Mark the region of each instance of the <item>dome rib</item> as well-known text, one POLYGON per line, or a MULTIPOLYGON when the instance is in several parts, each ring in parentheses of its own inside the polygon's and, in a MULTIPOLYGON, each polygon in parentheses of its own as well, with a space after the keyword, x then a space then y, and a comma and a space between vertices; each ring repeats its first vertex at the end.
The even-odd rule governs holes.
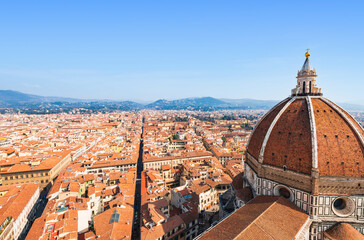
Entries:
POLYGON ((317 134, 315 121, 315 117, 312 104, 311 99, 308 95, 306 98, 306 99, 308 110, 309 117, 310 123, 311 132, 312 150, 312 168, 317 169, 318 167, 317 147, 317 134))

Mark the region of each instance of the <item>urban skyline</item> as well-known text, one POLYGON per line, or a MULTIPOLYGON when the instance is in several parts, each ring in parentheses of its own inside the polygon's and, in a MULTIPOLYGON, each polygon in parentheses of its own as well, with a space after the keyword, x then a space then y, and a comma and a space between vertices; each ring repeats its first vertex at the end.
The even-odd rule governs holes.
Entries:
POLYGON ((296 86, 290 90, 291 94, 269 110, 222 110, 214 111, 172 110, 106 111, 95 109, 86 112, 83 106, 60 113, 53 112, 24 114, 20 112, 6 112, 0 116, 0 237, 4 239, 55 239, 116 240, 120 239, 167 240, 263 239, 331 240, 364 239, 363 217, 364 212, 362 187, 364 169, 363 112, 357 112, 353 116, 323 96, 324 91, 316 81, 316 70, 310 62, 310 54, 307 50, 304 63, 297 75, 296 86))
POLYGON ((310 240, 364 240, 364 100, 362 75, 364 26, 363 1, 220 1, 216 0, 186 1, 71 1, 43 1, 0 2, 0 240, 235 240, 239 239, 310 240))

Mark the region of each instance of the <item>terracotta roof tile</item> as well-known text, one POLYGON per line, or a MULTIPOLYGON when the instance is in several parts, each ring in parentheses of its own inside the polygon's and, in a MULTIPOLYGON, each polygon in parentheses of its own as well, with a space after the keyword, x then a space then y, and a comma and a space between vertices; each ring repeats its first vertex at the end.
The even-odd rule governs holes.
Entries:
POLYGON ((356 134, 346 121, 330 106, 320 99, 312 99, 312 102, 314 110, 316 124, 318 153, 318 167, 320 176, 339 176, 364 177, 364 146, 362 146, 356 134))
POLYGON ((285 106, 289 99, 286 99, 279 104, 274 107, 271 112, 264 116, 260 123, 255 127, 254 132, 251 137, 247 151, 253 156, 257 159, 259 158, 260 150, 266 134, 272 122, 281 109, 285 106))
POLYGON ((227 240, 232 239, 260 239, 273 239, 277 240, 294 239, 297 234, 300 230, 307 222, 309 220, 309 216, 291 202, 282 197, 266 196, 259 196, 257 197, 225 219, 209 231, 204 234, 200 239, 206 240, 211 239, 223 239, 227 240))
POLYGON ((312 154, 311 131, 309 118, 307 104, 305 99, 297 99, 289 105, 289 106, 277 121, 272 131, 266 146, 264 156, 264 163, 283 168, 284 165, 290 170, 307 174, 311 174, 312 162, 312 154))
POLYGON ((364 240, 364 236, 348 223, 338 223, 327 229, 324 233, 324 237, 325 237, 330 240, 364 240))

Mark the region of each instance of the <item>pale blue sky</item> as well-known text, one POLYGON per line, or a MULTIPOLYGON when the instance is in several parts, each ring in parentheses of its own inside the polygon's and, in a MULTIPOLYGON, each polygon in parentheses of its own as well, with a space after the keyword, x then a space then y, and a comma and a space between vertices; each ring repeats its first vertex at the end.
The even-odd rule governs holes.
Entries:
POLYGON ((0 9, 0 89, 9 89, 40 95, 85 98, 148 100, 209 96, 221 98, 283 99, 296 84, 296 75, 304 61, 304 54, 307 47, 311 48, 311 62, 318 72, 317 83, 326 97, 338 102, 364 102, 363 90, 364 40, 364 1, 231 1, 225 0, 157 1, 1 1, 0 9))

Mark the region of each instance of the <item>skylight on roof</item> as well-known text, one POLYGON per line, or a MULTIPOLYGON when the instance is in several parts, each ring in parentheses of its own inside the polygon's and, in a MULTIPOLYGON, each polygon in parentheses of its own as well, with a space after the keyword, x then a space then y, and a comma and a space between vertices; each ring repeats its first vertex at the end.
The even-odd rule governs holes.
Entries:
POLYGON ((120 214, 115 210, 114 211, 112 215, 111 216, 109 224, 110 223, 116 223, 114 222, 118 223, 119 221, 120 214))
POLYGON ((184 198, 187 199, 191 198, 193 197, 189 194, 187 195, 185 195, 184 198))

